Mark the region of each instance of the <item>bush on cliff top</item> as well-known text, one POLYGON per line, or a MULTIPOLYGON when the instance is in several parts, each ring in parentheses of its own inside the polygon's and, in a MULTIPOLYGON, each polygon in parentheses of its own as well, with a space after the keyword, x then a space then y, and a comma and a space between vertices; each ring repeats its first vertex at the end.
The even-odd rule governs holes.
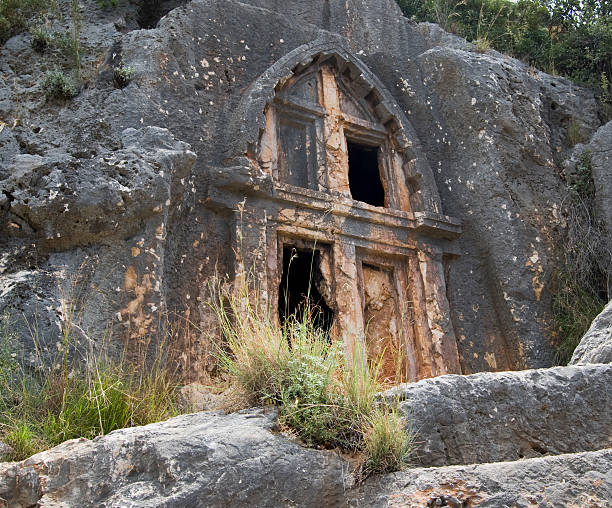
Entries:
POLYGON ((462 36, 470 41, 483 43, 483 35, 492 48, 510 55, 551 74, 560 74, 581 83, 597 87, 603 94, 603 83, 612 79, 612 3, 599 0, 519 0, 515 2, 508 0, 396 0, 405 15, 418 21, 427 21, 440 24, 444 29, 462 36))

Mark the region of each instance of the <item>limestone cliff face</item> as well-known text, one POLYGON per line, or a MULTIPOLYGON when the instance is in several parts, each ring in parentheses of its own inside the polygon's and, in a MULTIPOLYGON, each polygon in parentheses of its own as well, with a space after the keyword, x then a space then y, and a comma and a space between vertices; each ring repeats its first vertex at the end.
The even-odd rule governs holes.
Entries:
MULTIPOLYGON (((400 271, 395 262, 415 249, 431 258, 414 257, 403 288, 420 281, 401 305, 414 306, 414 350, 427 369, 412 368, 418 377, 447 372, 475 372, 551 365, 550 276, 556 265, 556 247, 562 227, 563 187, 558 167, 569 154, 568 127, 576 123, 587 139, 600 127, 593 95, 561 78, 549 76, 495 52, 476 54, 471 45, 428 24, 417 25, 402 17, 393 0, 367 0, 290 2, 270 0, 194 0, 171 11, 151 30, 158 17, 176 4, 157 3, 155 12, 128 6, 102 11, 90 0, 84 3, 82 38, 88 82, 78 96, 69 102, 45 100, 37 81, 53 62, 32 50, 27 33, 8 40, 0 54, 0 66, 4 79, 0 95, 0 215, 1 219, 0 308, 15 314, 24 344, 30 334, 21 317, 37 323, 38 337, 51 356, 67 312, 74 312, 82 340, 94 341, 108 331, 135 347, 157 331, 160 312, 177 312, 207 330, 206 283, 215 273, 235 275, 243 240, 265 268, 270 288, 278 278, 278 262, 270 263, 271 243, 258 254, 257 247, 271 222, 279 222, 281 191, 262 165, 261 136, 266 126, 266 109, 290 77, 311 63, 347 71, 354 89, 361 87, 375 118, 387 130, 392 148, 413 163, 399 162, 411 194, 393 218, 383 218, 377 210, 356 208, 341 191, 328 199, 335 218, 344 213, 355 239, 379 235, 389 246, 383 269, 400 271), (134 68, 134 79, 123 89, 113 87, 113 67, 134 68), (72 311, 64 305, 76 277, 79 288, 72 311), (244 206, 250 207, 251 217, 241 216, 244 206)), ((180 344, 194 377, 207 372, 207 339, 195 331, 180 344)), ((336 287, 336 318, 348 328, 361 308, 359 302, 353 311, 344 304, 359 293, 344 293, 336 287)), ((327 200, 315 191, 303 210, 327 200)), ((329 259, 355 259, 340 248, 329 259)), ((329 222, 320 227, 332 232, 337 225, 329 222)), ((352 281, 363 280, 363 273, 355 270, 352 281)), ((333 246, 333 232, 324 240, 333 246)))

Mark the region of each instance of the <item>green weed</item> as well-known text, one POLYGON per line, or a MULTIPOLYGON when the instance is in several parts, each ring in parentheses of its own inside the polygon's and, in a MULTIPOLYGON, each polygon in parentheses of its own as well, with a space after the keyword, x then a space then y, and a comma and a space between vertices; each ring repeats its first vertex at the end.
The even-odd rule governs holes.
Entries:
POLYGON ((61 350, 53 367, 32 372, 15 353, 8 318, 4 317, 0 330, 0 439, 10 445, 14 450, 8 460, 21 460, 32 454, 56 445, 66 440, 80 437, 91 438, 125 427, 142 425, 166 419, 179 413, 178 398, 178 375, 168 367, 164 360, 165 356, 164 345, 157 351, 155 361, 149 363, 145 357, 138 362, 129 362, 125 359, 106 356, 103 352, 82 362, 69 358, 67 352, 73 349, 70 325, 65 327, 66 331, 61 350))
POLYGON ((369 418, 370 426, 364 437, 364 444, 367 458, 363 467, 367 474, 376 473, 386 473, 405 469, 409 465, 414 447, 415 433, 405 428, 405 424, 400 414, 395 410, 386 410, 376 409, 369 418))
POLYGON ((338 447, 346 451, 374 452, 378 455, 369 462, 368 470, 374 471, 384 467, 379 462, 386 460, 389 469, 399 468, 411 453, 410 436, 402 429, 393 426, 393 432, 382 433, 375 427, 387 416, 394 418, 390 409, 377 406, 375 396, 380 387, 378 381, 379 365, 369 365, 359 351, 355 351, 352 359, 345 358, 341 344, 335 343, 329 333, 316 326, 314 311, 306 303, 299 314, 287 318, 282 326, 276 323, 268 309, 260 304, 260 292, 244 283, 234 290, 217 288, 212 292, 217 295, 211 305, 217 316, 224 339, 224 347, 219 354, 221 364, 229 376, 250 398, 249 403, 272 404, 279 408, 279 423, 311 446, 338 447), (384 458, 384 450, 389 450, 403 459, 384 458), (368 448, 368 438, 373 444, 368 448))
POLYGON ((60 70, 56 69, 56 70, 46 72, 41 81, 41 86, 45 94, 48 99, 53 98, 69 99, 77 95, 77 91, 75 83, 70 77, 60 70))
POLYGON ((133 68, 121 66, 114 69, 113 76, 114 83, 117 88, 123 88, 129 84, 133 77, 135 72, 133 68))

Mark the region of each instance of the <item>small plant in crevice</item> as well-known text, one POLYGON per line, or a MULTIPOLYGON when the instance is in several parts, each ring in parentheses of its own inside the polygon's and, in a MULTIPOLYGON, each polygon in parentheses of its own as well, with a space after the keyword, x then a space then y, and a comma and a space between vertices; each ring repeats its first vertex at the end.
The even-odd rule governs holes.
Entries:
POLYGON ((117 0, 96 0, 99 7, 102 9, 109 7, 116 8, 118 5, 119 1, 117 0))
POLYGON ((490 41, 486 38, 477 38, 474 42, 476 52, 481 53, 485 53, 489 50, 491 46, 490 41))
POLYGON ((366 475, 377 473, 385 473, 397 471, 404 469, 406 465, 406 458, 410 456, 415 445, 416 433, 406 428, 402 417, 396 409, 386 410, 376 409, 369 418, 369 427, 364 437, 364 447, 367 457, 364 464, 364 471, 366 475))
POLYGON ((413 437, 397 414, 387 406, 377 402, 376 395, 380 388, 377 378, 380 365, 370 365, 359 351, 355 351, 352 359, 346 359, 341 344, 333 342, 328 332, 316 326, 315 311, 306 303, 297 315, 287 317, 282 325, 278 324, 269 309, 261 303, 261 293, 252 284, 242 283, 235 288, 212 291, 216 296, 211 305, 217 316, 225 343, 219 354, 221 365, 233 383, 239 386, 249 399, 248 404, 254 403, 278 406, 279 423, 309 446, 334 448, 363 454, 362 473, 387 472, 406 468, 413 450, 413 437))
POLYGON ((119 88, 123 88, 127 86, 130 82, 134 76, 135 72, 133 68, 128 66, 121 66, 115 68, 113 72, 113 80, 115 87, 119 88))
POLYGON ((70 99, 77 95, 77 89, 73 79, 62 71, 56 68, 55 70, 46 72, 41 81, 41 86, 47 99, 57 98, 64 99, 70 99))
POLYGON ((30 29, 31 41, 32 48, 39 53, 43 53, 48 47, 52 45, 53 40, 52 35, 44 26, 36 26, 30 29))

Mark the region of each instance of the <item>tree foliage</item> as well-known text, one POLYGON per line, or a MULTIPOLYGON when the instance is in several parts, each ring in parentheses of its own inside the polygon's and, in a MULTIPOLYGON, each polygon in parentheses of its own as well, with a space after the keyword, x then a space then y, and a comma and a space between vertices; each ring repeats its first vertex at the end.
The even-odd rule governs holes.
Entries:
POLYGON ((490 46, 547 72, 566 76, 579 83, 602 88, 604 83, 609 82, 612 76, 612 3, 600 0, 520 0, 513 2, 506 0, 396 0, 405 15, 418 21, 428 21, 438 23, 445 29, 475 42, 484 41, 490 46))

